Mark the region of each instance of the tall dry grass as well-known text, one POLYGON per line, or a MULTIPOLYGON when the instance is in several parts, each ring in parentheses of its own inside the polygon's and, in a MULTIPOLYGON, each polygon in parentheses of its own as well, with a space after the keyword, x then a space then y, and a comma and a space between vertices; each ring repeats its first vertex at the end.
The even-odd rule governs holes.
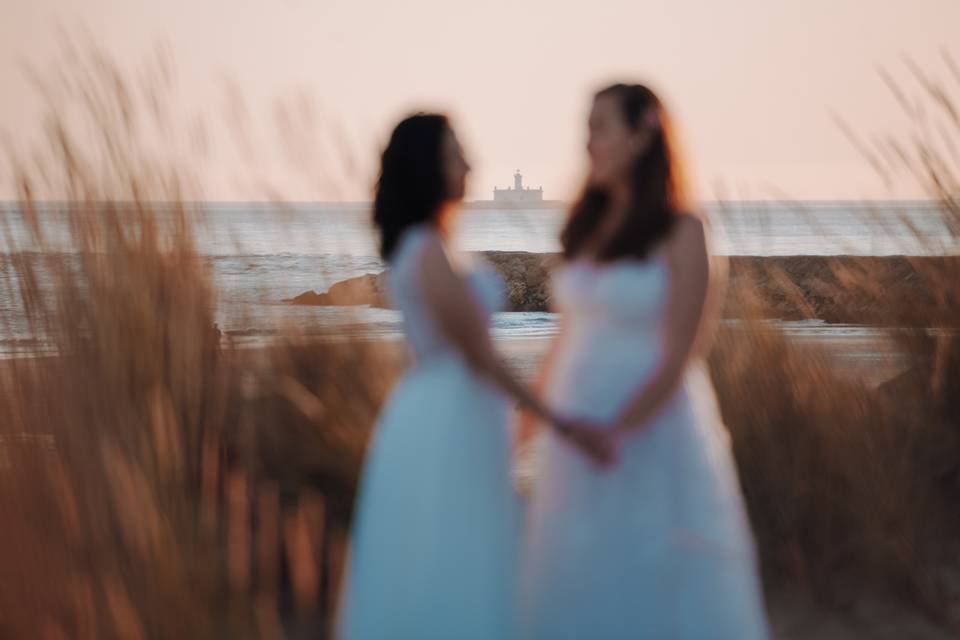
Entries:
POLYGON ((792 343, 782 331, 763 322, 765 301, 745 289, 738 305, 748 319, 740 330, 722 330, 711 358, 713 377, 733 442, 742 483, 757 536, 767 585, 771 590, 798 589, 822 603, 849 609, 866 593, 882 592, 910 603, 953 632, 960 632, 957 547, 960 524, 955 507, 960 499, 960 286, 960 259, 955 252, 960 234, 960 110, 960 77, 951 58, 945 57, 949 80, 940 81, 909 64, 909 76, 917 83, 906 87, 885 76, 896 100, 910 117, 912 130, 873 136, 869 143, 846 124, 847 135, 888 183, 906 178, 938 203, 945 233, 930 237, 904 218, 918 243, 941 258, 910 260, 906 275, 894 265, 850 258, 829 263, 833 283, 795 283, 783 272, 757 274, 757 281, 776 281, 797 308, 816 318, 818 303, 824 300, 861 323, 885 328, 907 363, 907 370, 878 388, 846 374, 826 350, 792 343))
POLYGON ((209 271, 195 245, 195 225, 202 221, 203 210, 187 203, 202 200, 190 169, 156 151, 157 132, 174 127, 165 117, 155 80, 167 70, 134 76, 96 52, 55 76, 44 89, 49 101, 44 140, 34 150, 14 158, 20 210, 5 215, 3 261, 6 307, 0 311, 0 325, 8 328, 27 322, 31 340, 48 347, 43 355, 0 361, 0 568, 0 638, 228 638, 321 636, 329 621, 354 486, 370 426, 396 363, 373 344, 329 341, 306 345, 293 332, 273 348, 249 351, 226 349, 214 324, 215 293, 209 271), (65 239, 50 231, 68 228, 65 239))

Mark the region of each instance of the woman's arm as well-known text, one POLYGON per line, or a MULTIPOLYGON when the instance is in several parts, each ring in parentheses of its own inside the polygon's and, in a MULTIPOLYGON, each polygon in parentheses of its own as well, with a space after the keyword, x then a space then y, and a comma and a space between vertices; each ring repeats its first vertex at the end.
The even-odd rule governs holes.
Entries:
MULTIPOLYGON (((551 339, 544 359, 539 368, 537 378, 532 387, 537 397, 543 398, 548 387, 556 356, 556 351, 564 336, 564 323, 561 317, 558 335, 551 339)), ((539 424, 539 420, 536 415, 529 411, 522 410, 519 417, 516 436, 518 449, 522 449, 535 438, 539 424)))
POLYGON ((708 294, 710 290, 710 266, 703 223, 692 215, 685 215, 679 219, 666 247, 670 288, 667 302, 663 353, 657 369, 651 379, 636 394, 616 421, 616 433, 621 436, 635 429, 643 427, 671 396, 684 375, 689 359, 705 336, 705 313, 713 304, 708 305, 708 294))
POLYGON ((424 293, 427 304, 441 331, 462 354, 471 368, 479 374, 487 378, 521 403, 540 419, 551 423, 561 435, 570 439, 598 464, 609 464, 612 460, 613 451, 607 439, 589 425, 555 415, 523 384, 519 382, 493 348, 484 316, 462 278, 453 271, 439 237, 431 236, 425 243, 417 265, 418 286, 424 293))
POLYGON ((545 406, 526 386, 519 382, 493 348, 485 318, 474 297, 462 278, 454 272, 439 237, 431 233, 423 247, 417 263, 417 276, 419 288, 424 294, 427 305, 438 326, 448 339, 462 354, 470 367, 479 374, 487 378, 532 411, 541 419, 553 422, 554 418, 545 406))

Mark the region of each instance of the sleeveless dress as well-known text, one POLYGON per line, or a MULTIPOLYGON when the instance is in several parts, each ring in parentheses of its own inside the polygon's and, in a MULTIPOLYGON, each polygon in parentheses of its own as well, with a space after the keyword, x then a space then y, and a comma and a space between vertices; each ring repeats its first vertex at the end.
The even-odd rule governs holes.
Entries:
MULTIPOLYGON (((338 637, 342 640, 484 640, 514 637, 517 551, 519 539, 519 499, 513 489, 510 472, 509 406, 506 397, 490 383, 476 375, 438 329, 416 284, 419 258, 430 229, 418 226, 404 233, 392 262, 388 281, 393 300, 403 312, 405 331, 416 362, 394 388, 382 412, 367 455, 356 509, 350 565, 342 594, 338 637)), ((504 286, 495 271, 485 263, 467 274, 467 282, 487 318, 505 302, 504 286)))
MULTIPOLYGON (((650 421, 625 439, 617 466, 603 470, 592 465, 583 455, 548 430, 542 450, 541 474, 530 508, 522 581, 522 617, 527 637, 538 640, 621 640, 626 638, 693 640, 747 640, 768 638, 752 535, 743 504, 729 441, 704 364, 694 361, 672 397, 650 421)), ((653 257, 644 262, 624 260, 602 265, 578 260, 559 270, 554 280, 554 298, 569 330, 559 346, 547 399, 557 411, 603 423, 612 421, 654 371, 661 356, 669 272, 664 260, 653 257)))

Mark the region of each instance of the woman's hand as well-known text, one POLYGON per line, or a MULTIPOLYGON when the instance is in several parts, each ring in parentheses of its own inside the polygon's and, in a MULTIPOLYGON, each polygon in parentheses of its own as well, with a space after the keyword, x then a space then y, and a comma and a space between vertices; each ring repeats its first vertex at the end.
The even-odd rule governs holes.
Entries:
POLYGON ((553 421, 554 427, 561 436, 569 440, 579 449, 594 463, 603 468, 613 467, 617 462, 619 447, 619 437, 614 437, 611 431, 598 424, 580 420, 575 420, 564 418, 557 418, 553 421))
POLYGON ((518 418, 516 423, 515 440, 515 446, 518 451, 525 449, 535 440, 541 421, 537 415, 527 408, 521 407, 518 412, 518 418))

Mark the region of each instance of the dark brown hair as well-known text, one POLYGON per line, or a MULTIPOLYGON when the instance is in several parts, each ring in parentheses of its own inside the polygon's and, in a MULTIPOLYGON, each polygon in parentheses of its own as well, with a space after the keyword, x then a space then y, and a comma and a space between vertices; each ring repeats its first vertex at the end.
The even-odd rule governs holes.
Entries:
POLYGON ((383 154, 373 207, 373 220, 380 234, 380 252, 384 260, 390 259, 404 231, 419 223, 435 221, 446 197, 446 188, 443 174, 442 147, 445 134, 449 131, 449 120, 443 115, 422 113, 406 118, 397 125, 383 154))
MULTIPOLYGON (((667 115, 658 97, 647 87, 640 85, 614 84, 595 94, 595 100, 607 96, 614 97, 620 105, 622 114, 629 127, 634 130, 649 126, 651 136, 647 146, 637 157, 631 173, 632 196, 629 210, 619 229, 597 251, 593 258, 599 261, 608 261, 624 258, 645 259, 656 244, 669 234, 677 215, 687 210, 680 168, 667 115), (651 122, 650 113, 655 115, 651 122)), ((567 222, 561 234, 562 251, 565 258, 570 259, 581 253, 590 237, 596 232, 609 209, 610 199, 606 190, 588 184, 572 208, 567 222)))

